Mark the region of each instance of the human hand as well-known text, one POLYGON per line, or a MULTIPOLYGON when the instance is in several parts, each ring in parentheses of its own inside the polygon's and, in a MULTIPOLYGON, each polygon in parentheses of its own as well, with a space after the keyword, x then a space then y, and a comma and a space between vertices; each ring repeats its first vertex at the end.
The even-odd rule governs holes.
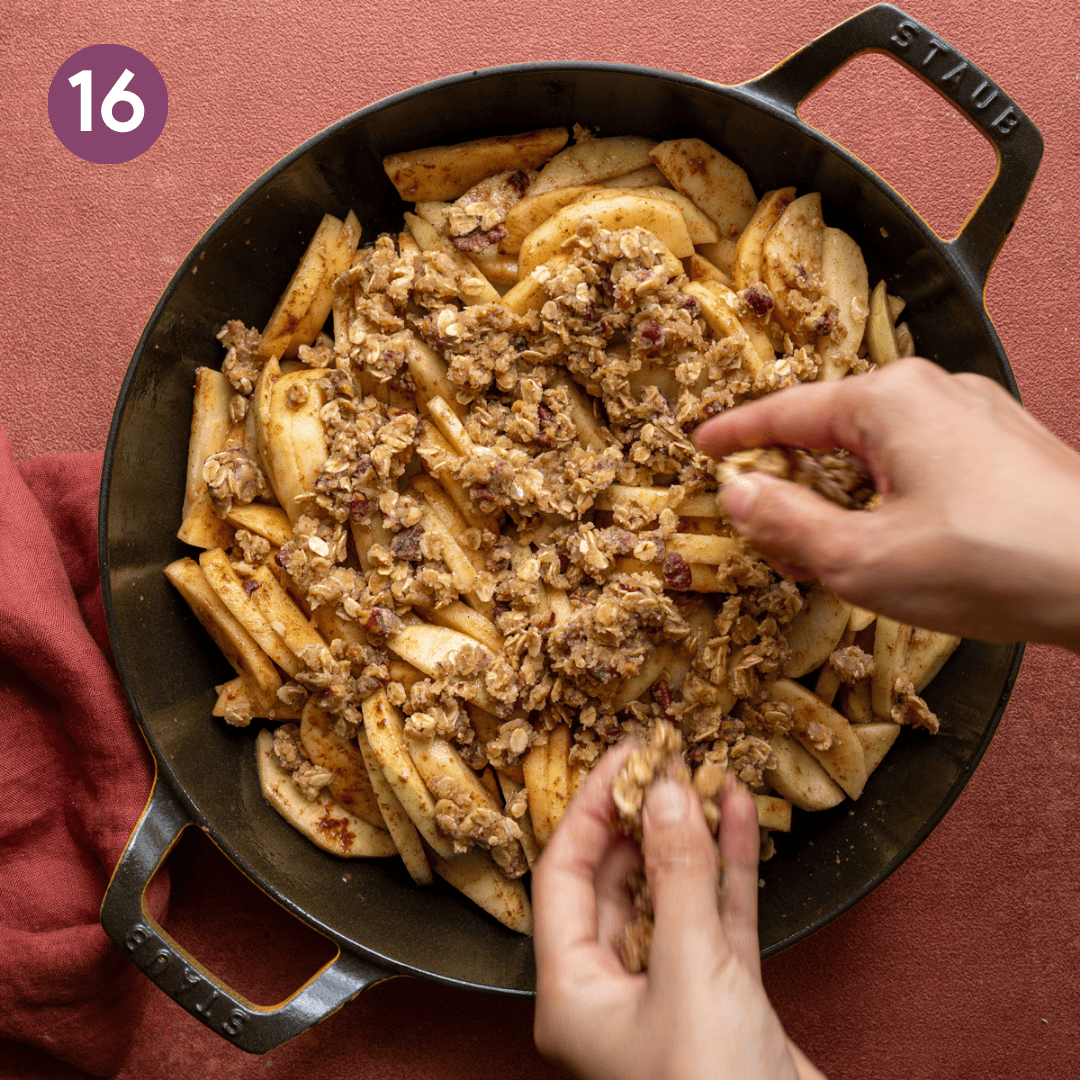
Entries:
POLYGON ((716 416, 698 427, 693 440, 702 451, 717 458, 738 450, 770 445, 812 448, 844 447, 862 459, 869 469, 884 503, 870 514, 843 510, 806 488, 763 475, 747 474, 725 485, 723 501, 738 530, 767 553, 790 564, 802 565, 845 599, 904 622, 988 640, 1040 640, 1080 650, 1080 457, 1032 418, 1005 390, 990 380, 970 373, 951 375, 928 361, 911 357, 868 375, 792 387, 716 416))
POLYGON ((537 965, 535 1036, 539 1050, 588 1080, 655 1080, 660 1077, 769 1080, 821 1076, 788 1041, 761 984, 757 928, 757 866, 759 839, 755 806, 746 792, 727 786, 721 801, 720 851, 724 867, 724 890, 718 898, 716 851, 697 798, 688 787, 666 779, 652 786, 646 798, 643 819, 645 868, 656 916, 647 972, 631 974, 623 966, 618 951, 619 934, 632 915, 625 880, 638 858, 634 843, 613 831, 612 781, 632 747, 625 743, 607 752, 572 802, 533 874, 534 939, 537 965))

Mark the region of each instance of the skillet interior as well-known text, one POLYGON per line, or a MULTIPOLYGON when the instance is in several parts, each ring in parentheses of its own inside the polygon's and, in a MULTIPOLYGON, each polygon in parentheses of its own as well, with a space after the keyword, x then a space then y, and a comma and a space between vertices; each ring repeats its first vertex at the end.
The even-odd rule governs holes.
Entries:
MULTIPOLYGON (((535 983, 531 942, 505 930, 444 886, 425 891, 414 887, 396 860, 342 862, 313 848, 280 819, 261 797, 254 769, 253 732, 233 731, 210 717, 215 686, 233 673, 161 573, 167 563, 191 551, 177 540, 194 374, 197 365, 219 367, 224 353, 213 336, 228 317, 262 327, 322 213, 358 212, 366 240, 400 228, 403 205, 382 171, 379 159, 389 151, 577 121, 607 134, 698 135, 745 166, 758 193, 786 184, 822 192, 827 223, 847 230, 864 248, 872 282, 886 275, 892 292, 905 297, 918 348, 948 368, 974 370, 1016 389, 1000 345, 981 304, 981 282, 969 281, 915 215, 867 171, 815 133, 791 126, 765 98, 664 73, 604 65, 540 65, 456 77, 379 103, 321 134, 280 163, 235 202, 193 250, 161 299, 141 340, 120 395, 106 457, 101 518, 105 605, 118 667, 162 774, 226 853, 275 898, 344 945, 395 970, 506 993, 529 993, 535 983)), ((926 696, 944 722, 937 738, 908 730, 872 778, 853 818, 847 804, 829 813, 802 816, 774 860, 762 866, 761 944, 769 955, 827 923, 884 878, 924 838, 958 794, 993 733, 1014 679, 1022 648, 964 642, 926 696)))

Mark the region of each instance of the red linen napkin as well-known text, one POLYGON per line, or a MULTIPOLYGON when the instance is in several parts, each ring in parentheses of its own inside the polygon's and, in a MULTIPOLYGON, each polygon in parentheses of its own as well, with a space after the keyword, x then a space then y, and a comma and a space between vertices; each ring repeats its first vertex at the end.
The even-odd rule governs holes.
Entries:
MULTIPOLYGON (((97 1076, 112 1073, 121 1065, 148 982, 103 933, 97 919, 104 888, 151 790, 153 767, 146 746, 134 735, 131 711, 110 663, 96 558, 96 513, 102 454, 89 453, 43 458, 16 466, 5 432, 0 432, 0 910, 0 1037, 36 1046, 97 1076)), ((165 886, 155 887, 155 909, 165 899, 165 886)))

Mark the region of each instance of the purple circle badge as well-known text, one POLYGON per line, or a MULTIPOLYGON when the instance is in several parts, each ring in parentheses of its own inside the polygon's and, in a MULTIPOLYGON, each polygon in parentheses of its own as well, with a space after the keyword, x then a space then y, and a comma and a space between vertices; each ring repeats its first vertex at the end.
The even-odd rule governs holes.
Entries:
POLYGON ((161 134, 168 114, 168 94, 163 78, 154 64, 140 52, 122 45, 98 44, 79 50, 63 63, 51 82, 48 98, 48 114, 55 134, 70 151, 86 161, 102 164, 115 164, 132 160, 148 150, 161 134))

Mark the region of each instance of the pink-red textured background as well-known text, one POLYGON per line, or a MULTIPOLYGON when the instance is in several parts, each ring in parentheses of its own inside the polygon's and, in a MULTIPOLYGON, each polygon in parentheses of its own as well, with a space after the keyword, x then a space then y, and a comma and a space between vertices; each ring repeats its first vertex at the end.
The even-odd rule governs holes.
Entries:
MULTIPOLYGON (((10 375, 0 385, 0 419, 18 459, 103 448, 117 390, 144 322, 183 256, 226 205, 267 167, 322 127, 381 97, 440 76, 501 63, 572 59, 641 63, 732 84, 753 77, 861 7, 860 3, 746 0, 737 5, 655 0, 437 2, 130 0, 123 5, 23 0, 5 15, 0 124, 7 146, 0 160, 0 344, 10 375), (53 137, 45 100, 54 71, 75 50, 101 41, 132 45, 156 62, 170 92, 170 115, 161 138, 143 157, 124 165, 96 167, 74 157, 53 137)), ((1031 648, 998 737, 962 797, 916 856, 860 906, 810 940, 765 964, 766 983, 790 1032, 832 1078, 1070 1077, 1080 1074, 1080 878, 1076 830, 1080 661, 1057 650, 1031 648)), ((913 0, 906 9, 993 77, 1043 131, 1047 153, 1030 198, 991 275, 986 300, 1030 411, 1074 446, 1080 445, 1080 379, 1074 371, 1078 315, 1074 307, 1080 167, 1080 25, 1073 0, 1047 0, 1030 8, 1005 0, 959 5, 941 0, 913 0)), ((137 1078, 172 1075, 433 1078, 557 1075, 531 1048, 531 1007, 399 980, 374 988, 323 1025, 262 1059, 246 1057, 153 990, 132 1020, 132 1045, 118 1077, 137 1078)), ((993 153, 972 129, 918 80, 880 56, 859 59, 808 102, 802 115, 877 167, 943 234, 953 234, 994 173, 993 153)), ((172 860, 173 900, 168 925, 196 956, 260 1002, 285 996, 325 959, 325 948, 303 928, 292 928, 200 840, 186 838, 172 860)), ((82 1076, 36 1051, 0 1046, 0 1076, 82 1076)))

